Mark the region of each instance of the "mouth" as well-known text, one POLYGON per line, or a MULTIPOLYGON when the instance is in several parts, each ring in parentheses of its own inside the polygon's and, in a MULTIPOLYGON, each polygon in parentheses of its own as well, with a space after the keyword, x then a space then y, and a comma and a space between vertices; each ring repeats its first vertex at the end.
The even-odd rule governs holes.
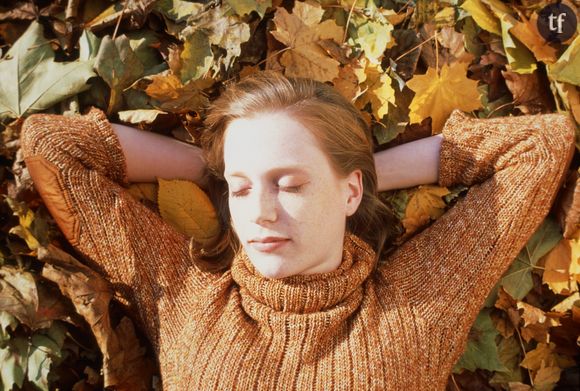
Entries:
POLYGON ((278 250, 287 244, 291 239, 276 238, 278 239, 270 239, 268 238, 264 241, 249 241, 250 246, 252 246, 255 250, 268 253, 273 252, 278 250))

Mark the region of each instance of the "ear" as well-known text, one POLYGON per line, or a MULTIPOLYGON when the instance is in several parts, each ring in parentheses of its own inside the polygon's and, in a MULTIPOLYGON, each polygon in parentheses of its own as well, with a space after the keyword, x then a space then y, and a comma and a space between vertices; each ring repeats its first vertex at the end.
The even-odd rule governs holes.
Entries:
POLYGON ((362 171, 359 169, 352 171, 346 179, 347 191, 346 212, 347 216, 350 216, 354 214, 358 208, 362 200, 363 192, 363 188, 362 171))

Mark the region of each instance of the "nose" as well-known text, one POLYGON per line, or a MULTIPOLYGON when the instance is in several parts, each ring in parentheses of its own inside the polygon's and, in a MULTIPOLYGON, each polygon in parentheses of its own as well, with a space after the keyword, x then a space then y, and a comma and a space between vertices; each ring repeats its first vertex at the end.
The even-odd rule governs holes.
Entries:
POLYGON ((251 205, 247 205, 250 209, 248 211, 251 221, 261 225, 268 222, 272 222, 276 221, 278 215, 277 213, 276 198, 273 190, 268 188, 260 187, 255 190, 251 205))

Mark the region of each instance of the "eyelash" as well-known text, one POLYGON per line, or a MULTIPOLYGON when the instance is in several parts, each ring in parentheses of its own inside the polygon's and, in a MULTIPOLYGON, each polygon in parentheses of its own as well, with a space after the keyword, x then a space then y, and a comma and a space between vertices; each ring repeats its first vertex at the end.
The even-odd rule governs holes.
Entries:
MULTIPOLYGON (((286 192, 293 193, 299 193, 302 188, 305 185, 297 185, 299 186, 295 186, 279 187, 279 188, 286 192)), ((232 192, 231 195, 235 198, 242 197, 243 195, 242 193, 246 191, 247 190, 243 190, 236 192, 232 192)))

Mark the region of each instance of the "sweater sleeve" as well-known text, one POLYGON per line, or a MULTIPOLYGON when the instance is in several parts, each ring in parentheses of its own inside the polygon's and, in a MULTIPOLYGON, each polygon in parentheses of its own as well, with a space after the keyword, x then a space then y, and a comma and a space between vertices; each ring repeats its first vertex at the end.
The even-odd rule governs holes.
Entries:
POLYGON ((64 235, 90 266, 103 273, 114 286, 121 299, 138 318, 154 344, 159 336, 160 318, 169 323, 163 326, 178 332, 180 315, 187 316, 187 302, 191 300, 219 276, 199 270, 189 258, 189 238, 176 230, 156 213, 132 197, 127 191, 128 182, 125 156, 115 132, 102 111, 92 108, 87 115, 65 116, 49 114, 34 114, 23 122, 20 138, 24 159, 35 187, 64 235))
MULTIPOLYGON (((470 187, 466 195, 431 225, 396 249, 378 268, 387 283, 392 283, 417 314, 436 336, 431 342, 443 344, 432 349, 434 356, 439 348, 448 366, 452 365, 462 352, 464 345, 458 344, 452 353, 443 348, 445 339, 452 339, 457 335, 466 336, 488 294, 547 215, 563 182, 574 153, 575 123, 565 114, 530 115, 484 119, 472 118, 456 109, 445 123, 440 153, 438 182, 440 186, 464 185, 470 187)), ((433 356, 433 365, 444 365, 433 356)))

